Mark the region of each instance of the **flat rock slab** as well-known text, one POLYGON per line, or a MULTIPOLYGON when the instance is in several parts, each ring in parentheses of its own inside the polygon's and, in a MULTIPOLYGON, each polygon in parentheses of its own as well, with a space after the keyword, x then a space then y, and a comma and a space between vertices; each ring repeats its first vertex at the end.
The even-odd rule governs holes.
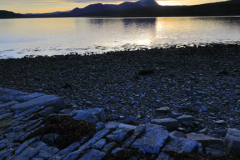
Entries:
POLYGON ((54 107, 55 111, 56 112, 57 112, 61 109, 65 108, 65 103, 63 98, 52 95, 47 95, 45 96, 39 97, 35 99, 21 103, 15 105, 10 108, 13 111, 24 111, 30 109, 30 108, 38 106, 42 106, 49 107, 49 106, 54 107))
POLYGON ((142 137, 135 140, 131 146, 131 148, 136 148, 143 149, 146 153, 150 153, 155 154, 159 153, 161 147, 163 147, 165 141, 169 138, 169 134, 168 131, 164 130, 162 126, 158 125, 157 125, 150 124, 146 126, 145 132, 146 132, 142 137))
POLYGON ((190 115, 184 115, 180 116, 176 118, 179 123, 181 123, 185 121, 193 121, 194 119, 194 117, 190 115))
POLYGON ((227 133, 225 137, 225 151, 226 155, 232 154, 238 156, 240 156, 240 130, 234 129, 229 129, 228 128, 227 133))
POLYGON ((224 144, 222 140, 220 139, 209 136, 208 135, 200 134, 188 133, 190 134, 186 134, 187 138, 190 139, 196 140, 198 142, 202 144, 204 154, 206 151, 206 147, 209 147, 207 146, 218 144, 223 146, 224 144))
POLYGON ((103 158, 106 154, 105 153, 98 150, 93 149, 91 150, 90 150, 83 155, 79 160, 99 160, 103 159, 103 158))
POLYGON ((190 152, 198 153, 198 142, 192 139, 180 138, 175 138, 177 139, 173 139, 164 147, 162 151, 174 151, 180 153, 185 152, 183 151, 190 152))
POLYGON ((165 118, 163 119, 154 119, 151 121, 152 123, 161 125, 166 126, 169 131, 171 131, 176 130, 179 126, 179 124, 177 120, 172 118, 165 118))

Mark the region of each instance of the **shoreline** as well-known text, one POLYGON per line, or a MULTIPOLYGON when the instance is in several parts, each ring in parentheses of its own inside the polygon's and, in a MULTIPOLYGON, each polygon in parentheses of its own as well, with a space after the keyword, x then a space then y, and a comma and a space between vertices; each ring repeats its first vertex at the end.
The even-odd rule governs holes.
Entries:
POLYGON ((53 94, 64 98, 69 109, 104 108, 107 120, 123 121, 130 118, 137 123, 144 121, 150 121, 154 119, 175 117, 174 113, 190 115, 194 116, 201 123, 197 126, 191 127, 192 123, 181 126, 186 133, 193 132, 199 133, 205 129, 207 134, 218 138, 225 137, 227 127, 240 129, 240 117, 238 117, 240 110, 240 68, 238 59, 240 58, 240 47, 238 44, 232 45, 216 44, 196 48, 196 47, 157 49, 151 49, 131 51, 108 52, 104 54, 83 56, 81 55, 68 55, 62 56, 26 58, 16 59, 0 59, 0 74, 1 80, 0 87, 14 89, 30 93, 38 92, 48 94, 53 94), (163 113, 157 112, 160 107, 169 107, 170 111, 163 113), (219 121, 224 122, 219 125, 219 121))

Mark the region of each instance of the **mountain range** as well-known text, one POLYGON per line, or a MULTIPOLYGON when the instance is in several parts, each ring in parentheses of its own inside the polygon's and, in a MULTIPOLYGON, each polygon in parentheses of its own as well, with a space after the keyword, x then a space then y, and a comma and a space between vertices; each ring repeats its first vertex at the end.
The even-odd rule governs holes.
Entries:
POLYGON ((108 4, 104 4, 98 3, 89 5, 84 8, 74 8, 73 10, 62 12, 58 12, 38 14, 19 14, 7 11, 0 10, 0 18, 33 18, 54 17, 93 17, 91 16, 98 17, 155 17, 178 16, 227 16, 240 15, 240 0, 233 0, 222 2, 202 4, 203 5, 185 6, 161 6, 156 3, 155 0, 141 0, 136 2, 125 2, 118 5, 108 4))

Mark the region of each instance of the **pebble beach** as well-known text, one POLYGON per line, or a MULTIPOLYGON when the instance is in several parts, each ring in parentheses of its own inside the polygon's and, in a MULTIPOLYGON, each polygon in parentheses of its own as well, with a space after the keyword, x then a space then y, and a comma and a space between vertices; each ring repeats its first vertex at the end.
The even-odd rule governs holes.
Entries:
POLYGON ((191 115, 195 118, 195 122, 181 124, 180 128, 183 132, 188 133, 193 132, 206 134, 218 138, 224 137, 226 133, 226 128, 233 128, 240 129, 240 65, 239 61, 240 57, 240 45, 210 44, 203 46, 190 46, 150 49, 144 49, 133 51, 120 51, 94 55, 80 55, 76 54, 61 56, 43 57, 39 56, 34 58, 28 57, 17 59, 0 59, 0 87, 19 90, 25 92, 31 93, 38 92, 46 94, 53 94, 64 98, 69 112, 75 109, 85 110, 91 108, 104 108, 107 121, 131 121, 135 123, 144 123, 155 119, 170 118, 174 118, 180 115, 191 115))

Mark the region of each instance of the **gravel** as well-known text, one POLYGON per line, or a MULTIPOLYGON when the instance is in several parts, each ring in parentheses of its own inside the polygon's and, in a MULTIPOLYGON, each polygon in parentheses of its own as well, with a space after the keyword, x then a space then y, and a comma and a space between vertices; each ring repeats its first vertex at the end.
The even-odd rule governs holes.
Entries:
POLYGON ((133 51, 129 51, 109 52, 104 54, 90 55, 71 55, 47 57, 27 57, 19 59, 0 59, 0 87, 5 88, 15 89, 31 93, 38 92, 49 94, 54 94, 64 98, 68 107, 73 109, 104 108, 107 117, 123 117, 127 118, 135 116, 139 122, 149 119, 164 118, 173 118, 176 116, 170 112, 162 113, 155 112, 156 109, 163 107, 169 107, 171 111, 182 114, 192 115, 202 123, 198 126, 198 130, 208 128, 206 131, 210 134, 218 133, 223 134, 223 130, 228 127, 240 129, 240 119, 239 115, 240 111, 240 48, 238 44, 211 44, 203 46, 182 46, 180 49, 175 46, 165 49, 161 48, 155 49, 145 49, 133 51), (213 123, 219 121, 223 119, 225 123, 213 123))

